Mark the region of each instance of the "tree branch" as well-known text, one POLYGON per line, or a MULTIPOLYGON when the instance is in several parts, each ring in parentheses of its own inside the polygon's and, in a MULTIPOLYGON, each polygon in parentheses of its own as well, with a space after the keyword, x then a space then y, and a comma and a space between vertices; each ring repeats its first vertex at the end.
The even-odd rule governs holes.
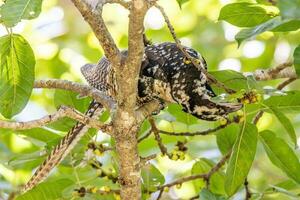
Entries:
POLYGON ((141 185, 140 162, 137 145, 138 146, 137 135, 140 125, 143 120, 138 121, 136 109, 137 89, 140 67, 144 53, 143 34, 144 28, 143 23, 145 15, 149 7, 149 2, 145 0, 131 0, 129 19, 128 46, 128 57, 122 57, 120 61, 120 67, 114 67, 115 72, 116 84, 118 88, 118 92, 116 99, 118 105, 115 116, 113 119, 115 140, 116 142, 116 150, 118 155, 119 169, 119 180, 121 191, 121 198, 125 200, 136 200, 141 199, 141 185))
POLYGON ((122 104, 126 104, 126 110, 133 110, 136 105, 137 84, 138 82, 140 67, 142 63, 142 59, 144 54, 144 44, 143 40, 144 24, 144 18, 149 6, 148 2, 145 0, 132 0, 131 3, 131 7, 129 16, 128 39, 128 55, 125 60, 124 67, 116 69, 116 76, 118 83, 119 92, 118 96, 122 96, 127 98, 122 99, 122 104))
MULTIPOLYGON (((111 35, 108 30, 102 17, 102 11, 103 5, 107 2, 105 1, 99 1, 95 3, 90 3, 93 1, 83 0, 71 0, 75 6, 80 12, 84 19, 90 26, 95 34, 95 35, 99 41, 105 53, 105 55, 112 64, 114 66, 119 64, 120 63, 120 59, 121 57, 120 52, 115 43, 111 35)), ((119 3, 123 1, 117 1, 119 3)))
POLYGON ((123 0, 106 0, 106 3, 115 3, 120 5, 129 10, 131 6, 130 2, 127 2, 123 0))
POLYGON ((182 133, 174 132, 169 132, 161 130, 158 131, 162 134, 164 134, 174 136, 191 136, 204 135, 208 135, 222 129, 226 127, 230 124, 234 122, 230 121, 228 121, 227 124, 218 126, 218 127, 205 130, 206 131, 192 132, 193 133, 187 132, 180 132, 182 133))
POLYGON ((66 80, 50 79, 48 80, 39 80, 35 81, 34 86, 34 88, 41 88, 56 89, 60 89, 67 90, 79 93, 83 96, 89 96, 91 97, 108 109, 112 110, 115 109, 115 103, 113 99, 107 96, 102 92, 90 86, 84 85, 74 82, 66 80))
POLYGON ((252 76, 258 81, 264 81, 277 79, 284 78, 296 78, 298 77, 296 73, 294 68, 293 67, 292 68, 293 64, 292 62, 285 62, 273 68, 264 69, 260 69, 253 72, 246 72, 245 71, 244 76, 252 76))
POLYGON ((56 121, 64 117, 68 117, 87 125, 92 128, 96 128, 97 130, 102 129, 104 125, 99 121, 95 119, 88 117, 76 110, 65 106, 61 106, 57 112, 51 115, 48 115, 39 119, 26 122, 16 122, 0 120, 0 128, 5 128, 15 130, 23 130, 35 128, 44 126, 48 124, 56 121))
MULTIPOLYGON (((291 78, 283 82, 276 87, 278 88, 276 89, 281 90, 289 84, 296 80, 296 78, 294 77, 291 78)), ((261 117, 263 116, 264 112, 264 110, 263 112, 262 110, 258 112, 253 119, 252 123, 256 125, 261 117)), ((280 71, 279 72, 280 74, 280 71)))
POLYGON ((152 155, 145 157, 141 157, 140 165, 141 167, 146 165, 147 162, 151 160, 156 158, 158 156, 156 154, 152 154, 152 155))
POLYGON ((245 200, 250 200, 252 195, 250 190, 249 187, 249 183, 246 177, 244 184, 245 189, 246 193, 245 196, 245 200))
POLYGON ((167 149, 162 142, 162 140, 159 134, 160 131, 158 129, 155 123, 155 120, 151 117, 150 116, 149 121, 150 123, 152 128, 151 129, 152 132, 154 133, 155 139, 156 140, 160 150, 163 156, 166 155, 170 158, 171 158, 171 154, 169 154, 167 149))

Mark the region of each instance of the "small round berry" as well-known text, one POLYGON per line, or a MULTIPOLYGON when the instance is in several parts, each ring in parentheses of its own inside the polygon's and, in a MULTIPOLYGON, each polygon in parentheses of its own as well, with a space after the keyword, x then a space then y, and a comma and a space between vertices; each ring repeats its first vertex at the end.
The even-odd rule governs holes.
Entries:
POLYGON ((113 195, 115 199, 116 200, 121 200, 120 194, 114 193, 113 195))
POLYGON ((107 192, 107 193, 111 191, 111 188, 107 186, 103 186, 99 189, 102 191, 107 192))
POLYGON ((238 110, 236 114, 241 117, 242 116, 244 116, 244 112, 242 110, 238 110))
POLYGON ((252 89, 251 92, 253 93, 257 93, 257 90, 256 89, 252 89))
POLYGON ((177 184, 176 187, 178 189, 180 189, 182 186, 182 184, 177 184))
POLYGON ((184 155, 180 155, 179 159, 182 161, 185 160, 185 155, 183 154, 184 155))
POLYGON ((94 154, 98 156, 102 156, 103 155, 103 151, 102 153, 99 149, 95 149, 94 152, 94 154))
POLYGON ((186 64, 190 64, 191 62, 189 59, 185 58, 184 58, 183 62, 186 64))
POLYGON ((245 117, 243 116, 239 118, 239 123, 240 123, 245 121, 245 117))
POLYGON ((97 193, 97 188, 95 187, 93 187, 90 189, 91 193, 95 193, 93 194, 97 193))
POLYGON ((222 126, 227 124, 228 122, 226 118, 221 118, 220 121, 220 123, 222 126))
POLYGON ((242 103, 245 104, 249 104, 250 103, 249 99, 244 99, 242 103))
POLYGON ((177 161, 179 157, 177 156, 179 155, 173 154, 171 158, 172 160, 177 161))
POLYGON ((262 100, 262 98, 261 94, 257 94, 256 97, 258 102, 262 100))
POLYGON ((164 187, 164 192, 169 192, 169 187, 164 187))

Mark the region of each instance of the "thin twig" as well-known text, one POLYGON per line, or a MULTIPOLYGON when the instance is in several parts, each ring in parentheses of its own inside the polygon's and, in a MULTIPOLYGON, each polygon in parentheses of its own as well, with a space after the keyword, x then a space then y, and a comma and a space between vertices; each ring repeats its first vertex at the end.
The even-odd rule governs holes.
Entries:
POLYGON ((152 133, 152 131, 149 131, 148 133, 138 139, 138 143, 139 143, 148 138, 152 133))
POLYGON ((114 109, 115 105, 115 103, 113 99, 107 96, 102 92, 92 87, 87 85, 83 85, 78 83, 66 80, 52 79, 48 79, 50 80, 38 80, 34 82, 34 88, 38 88, 59 89, 67 90, 71 91, 76 92, 83 96, 89 96, 91 97, 108 109, 114 109))
POLYGON ((14 122, 10 121, 0 120, 0 127, 15 130, 23 130, 30 129, 38 127, 42 127, 48 124, 56 121, 64 117, 68 117, 78 121, 89 126, 97 129, 101 129, 104 125, 99 121, 90 117, 86 116, 75 109, 64 106, 61 106, 57 112, 53 114, 49 115, 46 116, 39 119, 26 122, 14 122))
POLYGON ((171 155, 169 154, 167 149, 162 142, 162 140, 159 134, 160 132, 157 127, 155 123, 155 120, 151 117, 150 116, 149 121, 150 123, 152 128, 151 129, 152 132, 154 133, 155 139, 157 142, 159 147, 162 154, 163 155, 167 155, 170 159, 171 157, 171 155))
POLYGON ((281 90, 288 85, 294 81, 298 79, 296 78, 290 78, 288 79, 277 86, 277 89, 280 90, 281 90))
POLYGON ((104 195, 116 193, 114 194, 120 194, 120 190, 118 189, 111 189, 108 187, 105 186, 103 187, 99 189, 98 189, 94 187, 90 188, 80 187, 79 189, 75 189, 75 190, 81 198, 82 197, 83 197, 87 194, 95 194, 104 195))
POLYGON ((152 154, 152 155, 146 157, 142 157, 140 158, 141 162, 140 160, 140 165, 141 167, 145 165, 146 165, 147 162, 156 158, 158 156, 156 154, 152 154))
POLYGON ((234 122, 228 121, 227 124, 218 126, 218 127, 205 130, 206 131, 195 132, 189 133, 191 132, 184 132, 180 133, 174 132, 169 132, 161 130, 159 132, 162 134, 174 136, 191 136, 204 135, 208 135, 222 129, 226 127, 232 123, 234 122))
POLYGON ((246 177, 244 184, 246 193, 245 196, 245 200, 250 200, 252 195, 250 190, 249 187, 249 183, 246 177))
POLYGON ((253 119, 252 123, 256 125, 261 117, 263 116, 264 112, 265 111, 259 111, 255 116, 253 119))
POLYGON ((232 152, 232 150, 231 150, 226 154, 225 154, 217 164, 207 173, 205 179, 207 187, 208 189, 209 185, 210 179, 212 175, 220 169, 226 162, 230 157, 232 152))
POLYGON ((162 196, 163 192, 163 190, 160 190, 158 195, 156 199, 156 200, 160 200, 162 196))
POLYGON ((199 195, 197 195, 195 196, 190 198, 189 200, 198 200, 199 199, 199 195))

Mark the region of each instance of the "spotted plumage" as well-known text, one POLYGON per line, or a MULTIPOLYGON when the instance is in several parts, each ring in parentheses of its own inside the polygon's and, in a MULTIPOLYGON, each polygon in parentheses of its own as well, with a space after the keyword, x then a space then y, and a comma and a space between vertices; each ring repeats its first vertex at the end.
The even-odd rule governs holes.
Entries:
MULTIPOLYGON (((140 72, 138 87, 138 97, 137 101, 139 106, 154 99, 158 99, 165 103, 178 103, 182 105, 184 111, 193 115, 200 119, 212 121, 226 116, 228 113, 233 112, 241 108, 241 104, 216 103, 211 100, 212 97, 216 96, 212 89, 208 84, 206 76, 201 70, 196 68, 184 55, 175 43, 168 42, 154 45, 149 45, 145 47, 145 53, 140 72)), ((92 65, 88 64, 82 67, 82 72, 89 84, 96 88, 105 90, 107 94, 111 94, 115 91, 117 91, 115 83, 109 77, 114 77, 111 75, 111 67, 108 60, 104 57, 99 61, 97 65, 92 65)), ((200 65, 203 69, 207 69, 207 65, 205 59, 196 51, 190 48, 184 47, 187 53, 198 60, 200 65)))

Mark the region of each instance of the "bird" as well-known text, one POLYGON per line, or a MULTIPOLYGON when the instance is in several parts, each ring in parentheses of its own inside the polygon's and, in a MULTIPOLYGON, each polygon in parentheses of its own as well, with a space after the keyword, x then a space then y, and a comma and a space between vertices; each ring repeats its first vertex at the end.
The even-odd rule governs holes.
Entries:
MULTIPOLYGON (((181 50, 176 43, 168 42, 154 44, 149 44, 145 46, 143 59, 141 64, 138 83, 137 108, 153 100, 159 100, 163 105, 161 109, 169 103, 177 103, 181 105, 184 112, 188 113, 200 119, 210 121, 215 121, 222 118, 226 118, 228 114, 236 111, 242 109, 242 104, 237 103, 219 102, 215 102, 211 99, 216 95, 209 84, 206 76, 203 70, 207 70, 207 64, 204 58, 200 53, 193 49, 185 46, 183 48, 189 55, 196 59, 201 67, 201 69, 195 67, 192 63, 181 50)), ((84 124, 78 122, 66 135, 52 151, 41 165, 37 169, 31 178, 22 189, 23 192, 30 190, 46 178, 52 169, 60 163, 64 158, 74 147, 80 139, 87 131, 88 127, 84 124)), ((97 64, 86 64, 81 67, 81 72, 89 85, 103 92, 112 98, 118 93, 118 88, 113 69, 110 62, 106 57, 102 57, 97 64)), ((85 114, 89 117, 94 117, 99 115, 103 110, 103 106, 99 103, 93 100, 85 114)), ((125 57, 128 51, 123 51, 122 53, 125 57)))
MULTIPOLYGON (((187 59, 176 43, 167 42, 150 45, 145 46, 145 54, 141 66, 138 84, 137 104, 140 106, 152 100, 156 99, 164 104, 173 103, 178 103, 183 107, 183 111, 191 114, 200 119, 211 121, 215 121, 226 116, 230 113, 241 109, 242 104, 236 103, 217 103, 212 100, 216 95, 209 84, 206 76, 202 70, 195 67, 192 62, 187 59)), ((100 90, 105 90, 108 95, 116 93, 117 87, 115 80, 110 80, 114 77, 110 63, 106 57, 103 57, 96 65, 92 64, 86 64, 81 69, 82 74, 90 85, 100 90)), ((184 47, 184 49, 187 53, 198 61, 203 70, 207 70, 207 64, 202 55, 192 48, 184 47)), ((123 54, 126 55, 128 51, 124 51, 123 54)))

